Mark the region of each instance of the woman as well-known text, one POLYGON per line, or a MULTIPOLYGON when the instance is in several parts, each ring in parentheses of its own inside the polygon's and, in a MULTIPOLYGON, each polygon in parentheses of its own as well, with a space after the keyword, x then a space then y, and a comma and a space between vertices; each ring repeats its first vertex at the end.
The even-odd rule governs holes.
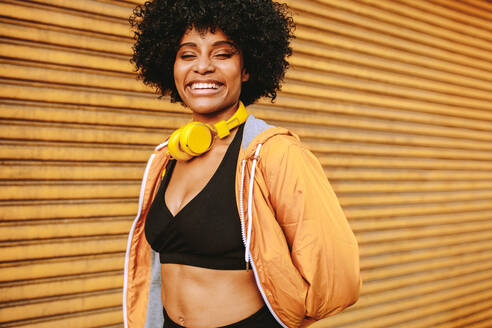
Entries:
POLYGON ((285 6, 266 0, 231 1, 193 0, 172 1, 155 0, 138 7, 129 21, 136 30, 133 60, 143 81, 191 109, 193 122, 174 132, 166 142, 158 146, 147 164, 141 190, 138 213, 130 233, 125 263, 124 308, 125 327, 268 327, 300 327, 340 311, 357 300, 360 286, 357 243, 318 161, 289 130, 273 127, 247 113, 244 107, 264 96, 275 99, 288 64, 285 58, 292 53, 289 45, 294 26, 285 6))

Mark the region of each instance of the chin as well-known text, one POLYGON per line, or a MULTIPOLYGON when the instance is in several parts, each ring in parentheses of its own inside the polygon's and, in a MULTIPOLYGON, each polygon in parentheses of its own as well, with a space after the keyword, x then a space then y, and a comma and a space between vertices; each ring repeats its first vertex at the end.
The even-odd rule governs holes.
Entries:
POLYGON ((233 101, 217 100, 205 99, 201 99, 197 100, 194 100, 187 103, 188 107, 194 112, 204 115, 218 113, 229 108, 236 103, 233 101))

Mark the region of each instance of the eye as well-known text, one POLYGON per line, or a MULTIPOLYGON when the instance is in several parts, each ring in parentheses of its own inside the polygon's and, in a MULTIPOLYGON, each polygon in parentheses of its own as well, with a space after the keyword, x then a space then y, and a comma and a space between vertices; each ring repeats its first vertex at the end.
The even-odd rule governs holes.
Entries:
POLYGON ((189 59, 187 60, 195 58, 196 56, 192 54, 181 54, 180 57, 181 59, 185 60, 189 59))
POLYGON ((231 53, 220 53, 216 55, 216 57, 223 58, 230 58, 234 55, 231 53))
POLYGON ((214 57, 220 60, 223 60, 231 58, 235 53, 234 51, 225 49, 226 50, 220 50, 216 52, 215 51, 214 57))

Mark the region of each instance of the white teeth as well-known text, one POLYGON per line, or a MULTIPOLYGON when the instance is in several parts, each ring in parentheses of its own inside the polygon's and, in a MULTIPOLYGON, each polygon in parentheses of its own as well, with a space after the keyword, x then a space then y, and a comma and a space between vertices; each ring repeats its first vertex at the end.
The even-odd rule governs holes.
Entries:
POLYGON ((213 83, 194 83, 191 85, 191 89, 218 89, 218 85, 213 83))

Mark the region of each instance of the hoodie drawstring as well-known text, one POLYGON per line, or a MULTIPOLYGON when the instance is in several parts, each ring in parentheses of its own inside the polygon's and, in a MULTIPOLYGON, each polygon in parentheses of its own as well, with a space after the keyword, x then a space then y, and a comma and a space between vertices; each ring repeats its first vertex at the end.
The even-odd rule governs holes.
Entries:
POLYGON ((252 221, 253 217, 252 214, 253 192, 254 179, 256 167, 260 151, 262 144, 259 144, 256 149, 253 160, 250 179, 248 193, 248 224, 247 235, 245 232, 244 209, 243 199, 244 179, 245 168, 246 160, 242 160, 241 178, 240 201, 240 213, 243 242, 245 245, 245 255, 246 269, 249 270, 249 261, 251 257, 250 248, 251 239, 252 221))

